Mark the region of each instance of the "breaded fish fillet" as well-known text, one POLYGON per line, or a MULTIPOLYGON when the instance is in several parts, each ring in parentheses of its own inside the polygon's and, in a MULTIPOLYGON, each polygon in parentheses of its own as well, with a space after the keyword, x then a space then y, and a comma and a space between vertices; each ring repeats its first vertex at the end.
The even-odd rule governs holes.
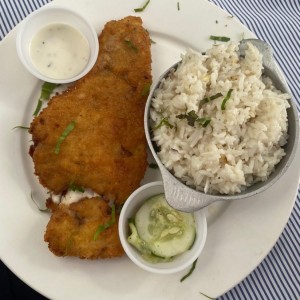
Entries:
POLYGON ((69 205, 62 204, 56 205, 52 204, 48 204, 52 209, 52 215, 45 234, 45 241, 48 242, 49 249, 57 256, 73 256, 92 259, 97 258, 109 258, 123 255, 124 251, 119 240, 118 233, 118 220, 111 226, 105 230, 94 240, 94 236, 99 226, 108 223, 111 219, 111 208, 106 201, 102 200, 98 197, 93 198, 85 198, 69 205))
POLYGON ((147 167, 146 156, 146 143, 143 124, 143 115, 147 92, 151 83, 151 65, 150 42, 148 33, 142 26, 141 18, 136 17, 128 17, 120 21, 112 21, 107 23, 99 39, 100 49, 98 59, 91 72, 72 86, 63 94, 55 96, 49 101, 49 105, 33 121, 30 128, 30 132, 34 143, 30 152, 33 158, 36 173, 41 184, 56 194, 66 191, 71 183, 84 188, 90 188, 107 199, 113 200, 119 203, 123 203, 132 191, 138 187, 147 167), (62 142, 58 155, 54 151, 59 138, 71 122, 75 122, 75 127, 62 142))
POLYGON ((49 249, 58 256, 77 256, 83 258, 105 258, 123 255, 123 250, 119 240, 117 227, 118 215, 114 225, 103 231, 95 242, 92 238, 98 225, 105 224, 110 216, 108 201, 113 201, 117 207, 138 187, 147 167, 146 146, 143 123, 144 106, 152 79, 151 70, 150 40, 148 32, 144 29, 140 18, 130 16, 118 21, 111 21, 106 24, 99 38, 99 54, 96 64, 87 75, 61 94, 53 97, 46 108, 33 120, 30 127, 33 143, 30 152, 34 162, 35 172, 41 184, 54 194, 65 194, 71 186, 94 190, 100 197, 81 200, 68 206, 62 203, 58 205, 48 200, 48 207, 53 211, 45 233, 45 241, 49 243, 49 249), (65 132, 70 124, 74 124, 71 131, 65 132), (63 134, 64 137, 58 148, 58 142, 63 134))

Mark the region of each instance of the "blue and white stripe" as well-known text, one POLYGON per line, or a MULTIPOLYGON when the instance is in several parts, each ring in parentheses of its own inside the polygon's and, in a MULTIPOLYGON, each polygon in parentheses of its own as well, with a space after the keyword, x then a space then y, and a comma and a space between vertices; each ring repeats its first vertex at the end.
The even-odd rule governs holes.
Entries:
POLYGON ((0 40, 2 40, 10 31, 12 29, 22 20, 29 14, 35 10, 48 3, 52 0, 23 0, 19 1, 5 0, 1 0, 0 3, 0 40))
MULTIPOLYGON (((273 46, 275 58, 283 71, 286 77, 299 112, 300 110, 300 16, 300 0, 208 0, 236 17, 261 39, 273 46)), ((252 273, 233 289, 221 296, 217 300, 300 300, 300 189, 298 193, 295 205, 288 222, 282 234, 273 249, 264 260, 252 273)), ((30 13, 40 7, 50 2, 52 0, 0 0, 0 40, 4 38, 10 30, 30 13)))

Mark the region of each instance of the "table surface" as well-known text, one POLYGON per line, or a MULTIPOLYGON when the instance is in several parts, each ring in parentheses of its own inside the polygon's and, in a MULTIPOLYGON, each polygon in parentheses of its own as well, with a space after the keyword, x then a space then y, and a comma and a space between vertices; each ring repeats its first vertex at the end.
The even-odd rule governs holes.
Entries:
MULTIPOLYGON (((272 45, 275 58, 283 71, 285 75, 296 103, 300 112, 300 65, 299 61, 300 47, 299 43, 300 39, 300 0, 267 0, 263 1, 257 0, 209 0, 237 18, 261 39, 272 45)), ((300 219, 300 190, 298 189, 297 199, 289 220, 284 230, 276 244, 267 256, 255 270, 234 288, 225 294, 218 298, 218 300, 256 300, 293 300, 300 299, 300 233, 299 229, 300 219)), ((33 11, 52 1, 50 0, 0 0, 0 41, 9 33, 12 28, 33 11)), ((27 286, 20 280, 0 261, 0 275, 1 287, 0 298, 5 300, 28 299, 39 300, 46 299, 27 286)))

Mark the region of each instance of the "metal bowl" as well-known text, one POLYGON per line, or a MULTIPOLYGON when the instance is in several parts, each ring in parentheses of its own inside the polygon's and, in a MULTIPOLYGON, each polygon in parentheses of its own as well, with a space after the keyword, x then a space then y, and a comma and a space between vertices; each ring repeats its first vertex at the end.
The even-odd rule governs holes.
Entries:
MULTIPOLYGON (((149 116, 153 97, 156 90, 160 85, 162 80, 168 76, 170 72, 173 72, 181 62, 177 62, 164 72, 157 82, 152 88, 146 104, 144 119, 144 125, 147 141, 150 149, 157 163, 162 175, 166 199, 171 206, 181 211, 190 212, 198 210, 216 201, 221 201, 236 200, 250 197, 262 192, 270 187, 284 174, 291 164, 294 158, 299 141, 299 119, 296 105, 292 99, 289 100, 290 108, 287 109, 288 119, 288 142, 284 147, 286 154, 276 166, 274 170, 266 181, 262 182, 257 182, 240 193, 232 195, 214 194, 207 194, 196 190, 186 185, 181 180, 177 178, 163 165, 156 152, 157 148, 151 137, 151 121, 149 116)), ((284 77, 274 61, 271 47, 265 42, 255 39, 243 40, 240 44, 240 53, 242 56, 246 43, 250 42, 256 46, 263 56, 264 75, 268 76, 272 81, 275 87, 285 93, 291 94, 290 90, 284 77)))

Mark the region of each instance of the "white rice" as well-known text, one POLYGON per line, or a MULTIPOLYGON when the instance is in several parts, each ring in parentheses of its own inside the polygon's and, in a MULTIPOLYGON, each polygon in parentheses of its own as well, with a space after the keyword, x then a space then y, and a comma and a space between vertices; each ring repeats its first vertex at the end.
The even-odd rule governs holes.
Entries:
POLYGON ((239 58, 237 51, 239 44, 229 43, 223 45, 215 46, 203 55, 190 50, 182 57, 182 63, 161 85, 155 92, 150 113, 153 123, 153 140, 160 148, 158 155, 165 166, 176 176, 188 185, 206 193, 215 194, 236 194, 256 182, 266 180, 276 165, 285 154, 283 147, 287 140, 287 112, 289 95, 283 93, 275 89, 270 80, 262 77, 262 58, 259 52, 253 45, 249 44, 244 58, 239 58), (186 114, 194 110, 199 117, 211 117, 211 122, 204 128, 196 122, 194 126, 188 125, 187 120, 176 117, 181 114, 186 114), (199 102, 203 98, 217 94, 222 92, 222 96, 205 104, 198 108, 199 102), (222 101, 230 89, 233 90, 224 110, 221 109, 222 101), (173 128, 165 124, 155 129, 164 117, 173 128))

